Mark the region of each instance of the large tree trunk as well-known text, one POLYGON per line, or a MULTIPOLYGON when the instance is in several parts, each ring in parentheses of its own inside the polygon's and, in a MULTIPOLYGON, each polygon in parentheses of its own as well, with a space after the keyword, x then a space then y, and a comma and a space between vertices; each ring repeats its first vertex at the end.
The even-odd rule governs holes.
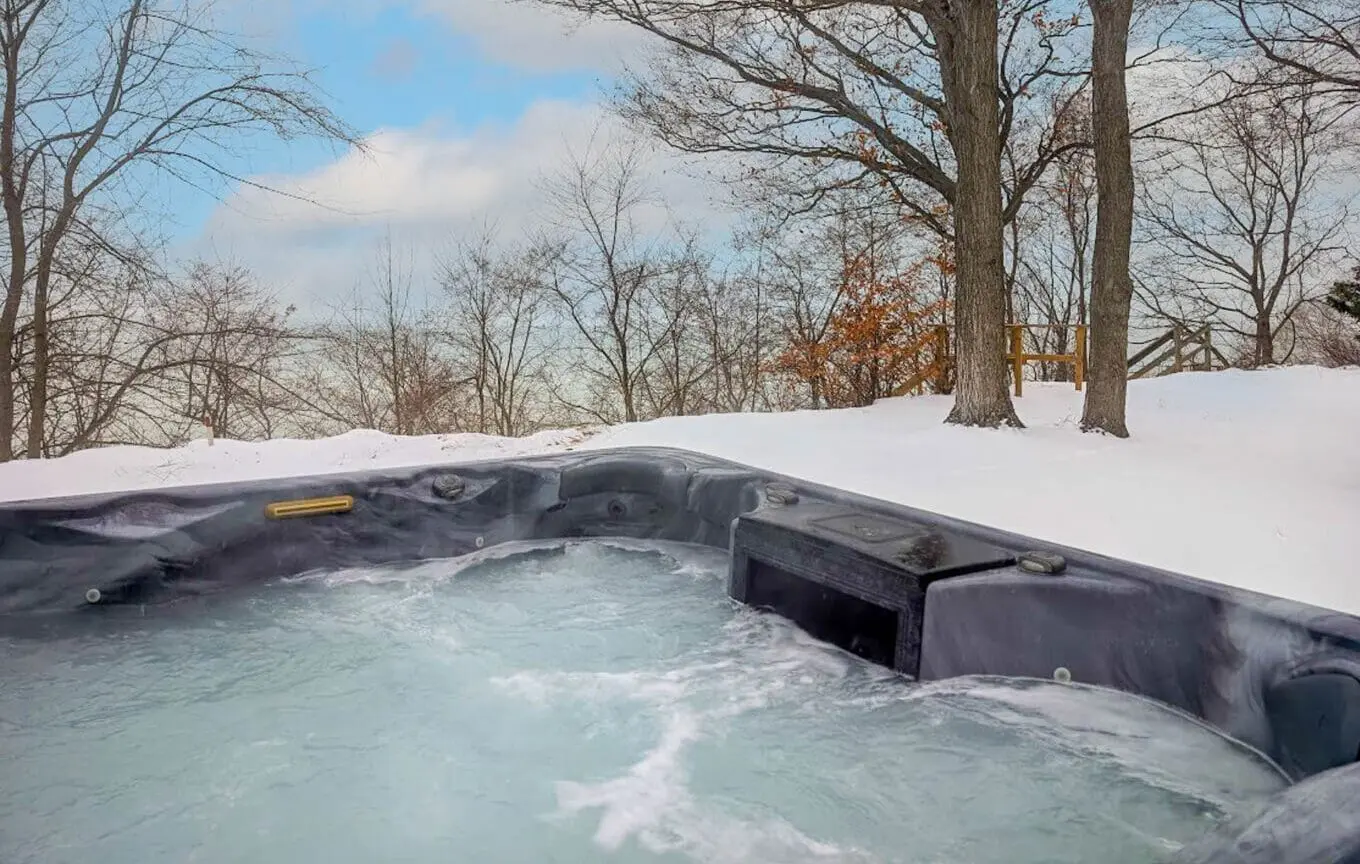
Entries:
POLYGON ((1098 203, 1091 298, 1090 384, 1086 394, 1081 425, 1085 431, 1101 431, 1123 438, 1129 435, 1126 424, 1127 350, 1132 284, 1129 270, 1133 212, 1133 178, 1125 70, 1132 0, 1090 0, 1094 19, 1092 57, 1093 79, 1092 123, 1098 203))
POLYGON ((953 211, 957 261, 955 311, 957 343, 955 402, 946 422, 971 426, 1021 426, 1008 392, 1005 353, 1006 274, 1004 269, 999 117, 997 93, 998 70, 997 51, 998 15, 996 0, 955 0, 934 25, 939 47, 943 87, 949 108, 948 133, 957 162, 957 188, 953 211))
POLYGON ((1255 324, 1256 330, 1254 344, 1254 365, 1258 367, 1272 365, 1275 361, 1275 335, 1273 327, 1271 310, 1263 310, 1257 313, 1255 324))

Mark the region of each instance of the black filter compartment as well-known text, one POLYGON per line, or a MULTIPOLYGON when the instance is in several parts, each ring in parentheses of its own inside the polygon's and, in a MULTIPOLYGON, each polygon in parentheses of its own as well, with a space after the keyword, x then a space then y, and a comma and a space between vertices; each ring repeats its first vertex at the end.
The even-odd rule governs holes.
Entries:
POLYGON ((795 622, 813 636, 914 677, 919 674, 926 587, 938 579, 1011 565, 1013 558, 1007 551, 927 525, 831 503, 801 501, 765 508, 740 516, 733 525, 729 596, 744 604, 773 611, 795 622))
POLYGON ((756 559, 749 559, 746 602, 751 607, 772 610, 797 623, 814 638, 837 645, 871 662, 892 667, 897 666, 898 642, 902 615, 900 610, 879 605, 794 574, 756 559))
POLYGON ((1295 779, 1360 762, 1360 662, 1349 652, 1330 649, 1297 659, 1264 689, 1264 705, 1275 739, 1274 756, 1295 779))

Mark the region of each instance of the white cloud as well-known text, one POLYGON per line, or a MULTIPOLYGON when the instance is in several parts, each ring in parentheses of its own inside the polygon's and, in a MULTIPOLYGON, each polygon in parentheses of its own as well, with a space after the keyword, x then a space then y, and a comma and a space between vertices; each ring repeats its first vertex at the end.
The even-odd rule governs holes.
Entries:
POLYGON ((618 69, 624 61, 639 57, 647 41, 641 31, 631 26, 599 19, 586 20, 528 0, 414 0, 416 10, 443 18, 459 34, 472 38, 488 59, 518 68, 541 70, 577 68, 611 71, 618 69))
MULTIPOLYGON (((253 224, 272 224, 274 230, 303 233, 366 222, 380 222, 401 226, 449 218, 478 210, 491 202, 505 176, 477 148, 475 139, 443 139, 431 130, 386 129, 369 136, 365 151, 354 150, 317 170, 300 175, 267 175, 253 178, 253 182, 285 193, 281 195, 246 186, 233 193, 226 202, 229 211, 253 224)), ((218 230, 248 224, 237 218, 211 227, 218 230)))
MULTIPOLYGON (((619 137, 618 123, 597 104, 547 100, 533 103, 512 125, 490 124, 460 135, 434 127, 383 130, 373 135, 367 152, 352 152, 305 174, 264 176, 252 179, 294 197, 286 197, 246 186, 238 187, 210 218, 201 235, 183 252, 231 258, 251 267, 302 307, 324 305, 364 279, 378 237, 390 229, 396 243, 412 251, 416 281, 428 281, 435 256, 460 235, 470 234, 491 221, 506 238, 519 238, 544 217, 540 180, 562 168, 571 153, 584 153, 594 135, 619 137)), ((645 171, 674 218, 718 233, 734 217, 717 203, 723 192, 716 185, 696 180, 693 168, 655 145, 646 144, 645 171)), ((658 207, 645 218, 656 226, 666 217, 658 207)))

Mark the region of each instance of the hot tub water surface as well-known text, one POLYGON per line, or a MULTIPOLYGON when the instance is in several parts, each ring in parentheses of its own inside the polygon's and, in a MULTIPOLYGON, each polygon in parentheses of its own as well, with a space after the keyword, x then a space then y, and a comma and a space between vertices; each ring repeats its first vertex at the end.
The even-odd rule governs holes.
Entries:
POLYGON ((0 638, 0 862, 147 864, 154 862, 679 862, 1158 862, 1227 819, 1249 814, 1287 782, 1267 760, 1182 715, 1132 695, 1052 682, 963 679, 920 686, 807 637, 783 619, 737 606, 724 595, 726 553, 698 547, 613 541, 558 541, 500 547, 475 556, 396 569, 313 573, 243 594, 80 618, 69 631, 0 638))

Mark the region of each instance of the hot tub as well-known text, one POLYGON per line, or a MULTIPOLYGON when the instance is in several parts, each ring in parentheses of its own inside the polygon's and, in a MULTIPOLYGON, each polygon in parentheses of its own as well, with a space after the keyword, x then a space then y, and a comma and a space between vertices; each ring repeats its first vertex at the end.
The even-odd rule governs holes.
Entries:
POLYGON ((725 553, 726 594, 743 605, 775 612, 812 636, 923 686, 951 680, 1013 680, 1121 691, 1198 721, 1276 765, 1291 781, 1251 814, 1175 852, 1176 860, 1208 862, 1360 862, 1360 619, 1067 548, 682 451, 630 449, 380 472, 0 504, 0 636, 40 645, 123 614, 193 616, 207 598, 247 597, 304 574, 464 559, 525 543, 603 538, 704 546, 725 553))

